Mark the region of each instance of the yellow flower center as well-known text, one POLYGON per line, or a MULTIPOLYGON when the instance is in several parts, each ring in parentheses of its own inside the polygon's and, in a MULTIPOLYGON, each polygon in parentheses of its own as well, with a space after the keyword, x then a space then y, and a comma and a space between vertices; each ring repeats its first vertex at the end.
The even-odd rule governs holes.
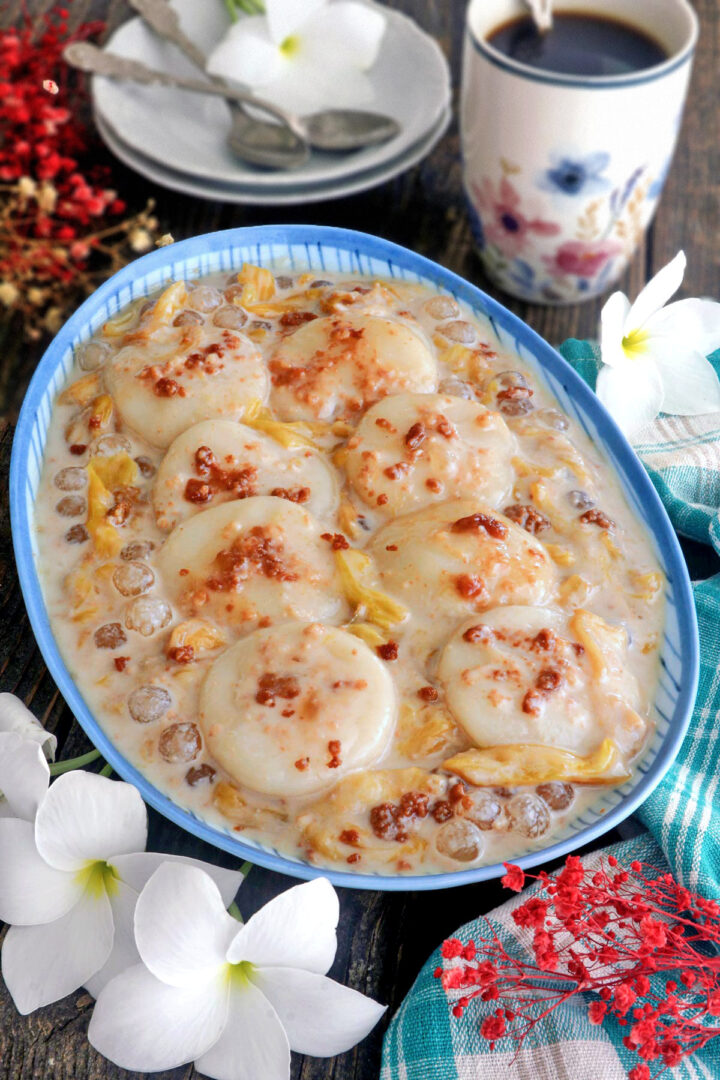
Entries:
POLYGON ((98 899, 104 891, 109 897, 115 895, 118 890, 119 875, 114 867, 102 860, 95 860, 87 863, 76 875, 78 881, 93 898, 98 899))
POLYGON ((228 980, 237 988, 244 988, 250 983, 255 967, 250 961, 242 961, 237 963, 227 963, 227 972, 228 980))
POLYGON ((641 330, 634 330, 629 334, 622 338, 622 346, 625 353, 631 359, 639 356, 647 351, 647 342, 649 338, 647 331, 641 330))
POLYGON ((300 38, 296 35, 291 35, 286 37, 279 47, 281 53, 288 59, 296 55, 300 48, 300 38))

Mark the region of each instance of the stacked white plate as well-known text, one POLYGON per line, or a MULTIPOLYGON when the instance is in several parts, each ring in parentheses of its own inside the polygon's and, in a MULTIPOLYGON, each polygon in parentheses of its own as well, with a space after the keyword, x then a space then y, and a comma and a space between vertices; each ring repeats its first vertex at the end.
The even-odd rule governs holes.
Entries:
MULTIPOLYGON (((405 15, 382 6, 387 25, 378 59, 368 74, 374 97, 361 107, 393 116, 401 126, 400 134, 388 142, 348 154, 313 153, 305 166, 288 172, 260 170, 236 160, 225 143, 232 115, 222 99, 170 88, 115 81, 95 76, 91 86, 97 127, 108 146, 121 161, 155 183, 183 193, 226 202, 284 205, 336 198, 371 188, 408 169, 427 155, 445 131, 450 119, 451 88, 447 62, 437 43, 405 15)), ((139 17, 124 23, 106 43, 107 50, 174 74, 198 78, 198 70, 173 46, 159 39, 139 17)), ((207 55, 226 32, 229 22, 223 0, 171 0, 185 31, 207 55)))

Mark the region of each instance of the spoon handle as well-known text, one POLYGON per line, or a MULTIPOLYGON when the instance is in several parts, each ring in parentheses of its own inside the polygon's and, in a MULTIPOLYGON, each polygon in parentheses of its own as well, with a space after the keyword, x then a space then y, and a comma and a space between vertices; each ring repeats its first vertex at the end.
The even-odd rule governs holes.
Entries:
MULTIPOLYGON (((207 58, 194 42, 182 30, 178 13, 164 0, 130 0, 131 6, 152 29, 161 37, 173 44, 198 68, 204 72, 207 58)), ((223 81, 210 77, 219 86, 223 81)))
MULTIPOLYGON (((206 56, 182 29, 179 15, 166 0, 130 0, 131 5, 142 19, 160 37, 174 45, 187 56, 191 63, 205 74, 206 56)), ((234 102, 242 106, 253 105, 283 123, 297 139, 304 139, 304 134, 298 121, 287 112, 266 102, 252 94, 243 102, 234 102)), ((225 80, 212 75, 208 75, 209 82, 218 87, 225 93, 233 89, 225 80)), ((268 123, 268 120, 259 120, 255 123, 268 123)))
POLYGON ((527 6, 529 7, 537 28, 540 33, 545 33, 551 29, 553 24, 552 5, 552 0, 526 0, 527 6))
POLYGON ((269 103, 261 102, 251 94, 226 86, 220 86, 206 81, 176 76, 151 68, 140 62, 105 51, 87 42, 75 42, 64 48, 63 57, 70 65, 83 71, 111 78, 132 81, 147 85, 156 84, 224 98, 229 101, 244 104, 271 115, 285 123, 287 122, 285 113, 269 103))

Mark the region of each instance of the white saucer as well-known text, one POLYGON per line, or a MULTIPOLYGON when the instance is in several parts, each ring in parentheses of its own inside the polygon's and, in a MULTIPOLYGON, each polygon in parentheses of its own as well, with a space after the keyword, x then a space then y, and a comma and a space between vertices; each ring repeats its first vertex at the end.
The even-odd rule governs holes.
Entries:
POLYGON ((125 144, 106 122, 96 112, 95 120, 100 134, 107 146, 120 161, 149 180, 173 191, 216 201, 249 205, 289 205, 322 201, 348 196, 377 186, 412 167, 428 155, 447 129, 452 114, 449 108, 443 113, 430 133, 404 154, 383 166, 323 184, 301 185, 294 189, 229 185, 196 179, 151 160, 125 144))
MULTIPOLYGON (((96 115, 129 150, 160 166, 200 182, 274 191, 336 183, 396 161, 435 129, 450 105, 451 91, 448 65, 437 43, 405 15, 382 6, 388 23, 378 59, 368 75, 373 88, 373 100, 362 107, 387 113, 399 121, 402 133, 386 143, 341 156, 315 152, 305 166, 291 172, 274 172, 256 169, 233 158, 224 141, 230 122, 229 108, 223 100, 168 88, 113 81, 95 76, 92 81, 93 101, 96 115)), ((176 48, 159 39, 138 16, 123 24, 107 42, 106 49, 176 74, 198 76, 198 71, 176 48)), ((223 0, 171 0, 187 33, 206 54, 222 37, 229 23, 223 0)))

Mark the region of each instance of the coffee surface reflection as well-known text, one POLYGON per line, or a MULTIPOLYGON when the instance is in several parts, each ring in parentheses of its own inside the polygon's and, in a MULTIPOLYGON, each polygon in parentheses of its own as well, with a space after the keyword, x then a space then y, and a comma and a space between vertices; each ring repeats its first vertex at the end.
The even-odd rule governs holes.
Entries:
POLYGON ((624 75, 653 67, 665 61, 669 56, 658 42, 641 30, 624 21, 592 14, 555 12, 552 30, 542 34, 538 31, 531 16, 522 16, 505 23, 490 33, 487 40, 495 49, 518 62, 546 71, 569 75, 600 76, 624 75))

